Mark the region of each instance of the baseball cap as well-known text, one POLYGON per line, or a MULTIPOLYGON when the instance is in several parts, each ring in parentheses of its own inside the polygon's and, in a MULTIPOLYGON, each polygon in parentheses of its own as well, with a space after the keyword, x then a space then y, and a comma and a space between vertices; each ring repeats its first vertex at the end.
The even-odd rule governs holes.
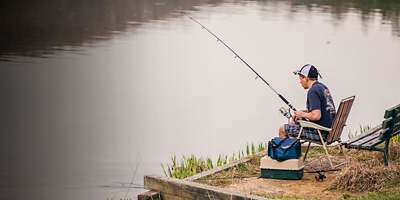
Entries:
POLYGON ((299 70, 293 72, 294 75, 296 75, 300 74, 306 76, 310 78, 318 78, 319 73, 318 72, 318 71, 314 66, 310 64, 307 64, 305 65, 299 70))

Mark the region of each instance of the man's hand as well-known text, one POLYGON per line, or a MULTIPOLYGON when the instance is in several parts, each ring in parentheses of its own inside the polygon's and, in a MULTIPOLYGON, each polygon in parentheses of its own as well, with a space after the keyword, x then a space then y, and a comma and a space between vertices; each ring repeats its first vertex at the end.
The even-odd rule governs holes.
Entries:
POLYGON ((298 122, 296 121, 300 118, 306 118, 304 115, 306 112, 302 110, 298 111, 295 111, 293 115, 293 121, 296 122, 298 122))

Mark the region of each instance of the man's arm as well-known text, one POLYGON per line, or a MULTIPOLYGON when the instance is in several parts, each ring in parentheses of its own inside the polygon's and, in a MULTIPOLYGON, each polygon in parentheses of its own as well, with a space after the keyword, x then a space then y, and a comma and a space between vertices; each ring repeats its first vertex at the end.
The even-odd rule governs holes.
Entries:
POLYGON ((313 121, 318 121, 321 117, 321 110, 315 109, 310 112, 302 111, 295 111, 294 114, 294 120, 297 121, 297 119, 301 118, 305 118, 310 120, 313 121))

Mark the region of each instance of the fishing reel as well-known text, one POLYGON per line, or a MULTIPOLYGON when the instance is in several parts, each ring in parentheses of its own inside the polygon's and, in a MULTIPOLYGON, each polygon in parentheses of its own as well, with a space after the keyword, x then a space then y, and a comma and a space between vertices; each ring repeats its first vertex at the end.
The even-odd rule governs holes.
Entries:
POLYGON ((289 121, 292 117, 292 115, 290 109, 291 108, 287 108, 281 107, 279 110, 283 116, 285 116, 289 121))

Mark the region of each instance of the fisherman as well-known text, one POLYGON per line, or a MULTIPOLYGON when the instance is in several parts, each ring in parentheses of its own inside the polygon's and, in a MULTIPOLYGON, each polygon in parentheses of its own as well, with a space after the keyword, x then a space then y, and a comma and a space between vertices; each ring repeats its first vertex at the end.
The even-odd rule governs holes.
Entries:
MULTIPOLYGON (((296 121, 299 119, 304 119, 320 125, 326 127, 331 128, 336 113, 334 104, 333 99, 329 90, 327 86, 318 81, 318 76, 322 77, 314 66, 310 64, 305 64, 301 69, 292 73, 299 76, 300 83, 304 89, 308 89, 306 105, 307 110, 301 110, 295 111, 292 117, 290 124, 286 124, 282 125, 279 129, 279 137, 283 138, 292 137, 297 137, 300 131, 300 124, 296 121)), ((304 138, 315 141, 320 141, 319 135, 316 129, 312 128, 304 127, 300 138, 304 138)), ((324 140, 325 140, 329 132, 321 131, 321 134, 324 140)))

